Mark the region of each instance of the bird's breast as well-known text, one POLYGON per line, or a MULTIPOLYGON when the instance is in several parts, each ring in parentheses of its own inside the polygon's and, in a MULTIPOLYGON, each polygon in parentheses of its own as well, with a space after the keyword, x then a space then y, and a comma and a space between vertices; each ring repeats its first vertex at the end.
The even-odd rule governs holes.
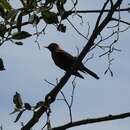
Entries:
POLYGON ((65 56, 61 53, 62 54, 56 53, 52 53, 52 58, 55 64, 59 67, 64 70, 67 70, 72 64, 72 60, 70 60, 65 56))

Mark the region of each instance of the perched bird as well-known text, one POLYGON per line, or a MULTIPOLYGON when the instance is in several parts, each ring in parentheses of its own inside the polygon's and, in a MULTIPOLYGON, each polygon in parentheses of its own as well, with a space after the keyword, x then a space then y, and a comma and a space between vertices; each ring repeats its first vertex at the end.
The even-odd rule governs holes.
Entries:
MULTIPOLYGON (((51 53, 52 58, 55 64, 60 68, 66 71, 70 68, 75 61, 76 59, 77 58, 73 56, 62 49, 60 47, 57 43, 52 43, 48 46, 44 48, 50 49, 49 50, 51 53)), ((83 63, 80 63, 76 72, 75 72, 72 74, 83 79, 85 78, 77 71, 80 71, 84 73, 87 73, 94 77, 94 78, 98 79, 100 78, 96 75, 98 74, 96 74, 84 66, 83 63)))

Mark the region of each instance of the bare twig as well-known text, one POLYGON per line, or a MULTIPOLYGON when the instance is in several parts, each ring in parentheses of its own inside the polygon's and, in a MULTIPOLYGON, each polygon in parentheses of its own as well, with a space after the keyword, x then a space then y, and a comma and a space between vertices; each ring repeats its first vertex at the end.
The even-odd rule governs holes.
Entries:
POLYGON ((86 37, 88 38, 90 31, 90 26, 89 22, 87 22, 88 26, 87 34, 86 37))
POLYGON ((71 0, 74 6, 71 10, 73 10, 73 8, 76 12, 76 5, 78 4, 78 0, 76 0, 74 3, 74 0, 71 0))
POLYGON ((63 99, 65 102, 69 110, 70 123, 71 122, 73 121, 72 114, 72 109, 71 111, 74 99, 74 93, 76 85, 75 81, 76 77, 75 76, 72 82, 72 91, 70 103, 66 100, 68 99, 66 98, 64 93, 62 92, 64 91, 60 91, 63 97, 63 99))
POLYGON ((62 93, 63 99, 65 102, 69 110, 70 123, 71 121, 72 123, 72 114, 71 107, 66 98, 63 92, 61 91, 60 90, 61 95, 62 93))
POLYGON ((86 64, 87 61, 91 60, 94 56, 94 55, 93 53, 90 57, 86 58, 86 60, 82 63, 86 64))
POLYGON ((77 33, 81 36, 87 40, 89 39, 81 33, 72 23, 67 17, 67 20, 77 33))
POLYGON ((53 86, 57 86, 56 85, 50 82, 46 79, 44 79, 44 81, 53 86))
MULTIPOLYGON (((130 26, 130 23, 122 20, 120 19, 120 22, 130 26)), ((114 18, 111 19, 114 21, 119 21, 118 19, 114 18)))
POLYGON ((39 34, 38 33, 38 29, 37 25, 35 26, 36 30, 36 37, 35 44, 36 42, 39 50, 40 50, 40 45, 38 41, 39 34))
POLYGON ((72 82, 72 91, 71 98, 70 107, 72 107, 74 99, 74 95, 76 84, 75 79, 76 81, 76 76, 75 76, 72 82))
MULTIPOLYGON (((76 12, 79 13, 101 13, 101 10, 77 10, 76 12)), ((128 8, 123 8, 119 10, 120 9, 116 9, 115 12, 120 12, 118 11, 124 12, 128 12, 130 10, 129 6, 128 8)), ((104 12, 106 12, 106 13, 110 11, 109 9, 105 9, 104 12)), ((74 12, 76 11, 72 11, 72 13, 76 13, 74 12)))

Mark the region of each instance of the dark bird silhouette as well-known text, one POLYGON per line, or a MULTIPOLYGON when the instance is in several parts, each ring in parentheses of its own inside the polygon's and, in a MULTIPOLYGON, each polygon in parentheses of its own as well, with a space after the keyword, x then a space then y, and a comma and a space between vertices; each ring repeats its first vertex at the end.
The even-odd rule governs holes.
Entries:
MULTIPOLYGON (((60 68, 66 71, 72 66, 72 63, 73 65, 76 59, 77 58, 73 56, 62 49, 61 49, 59 45, 55 43, 52 43, 48 46, 44 48, 50 49, 49 50, 51 53, 52 58, 55 64, 60 68)), ((83 79, 85 78, 78 72, 78 70, 84 73, 87 73, 93 77, 97 79, 98 79, 100 78, 96 75, 98 74, 96 74, 84 66, 83 63, 80 63, 76 72, 73 73, 73 75, 77 76, 83 79)))

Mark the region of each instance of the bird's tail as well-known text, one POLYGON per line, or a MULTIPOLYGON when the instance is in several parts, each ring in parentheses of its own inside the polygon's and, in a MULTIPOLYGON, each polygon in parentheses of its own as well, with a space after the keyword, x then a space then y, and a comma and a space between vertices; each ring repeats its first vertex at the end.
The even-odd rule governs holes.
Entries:
POLYGON ((87 68, 82 64, 82 67, 81 65, 79 70, 85 73, 87 73, 94 77, 94 78, 99 79, 98 75, 92 71, 87 68))

